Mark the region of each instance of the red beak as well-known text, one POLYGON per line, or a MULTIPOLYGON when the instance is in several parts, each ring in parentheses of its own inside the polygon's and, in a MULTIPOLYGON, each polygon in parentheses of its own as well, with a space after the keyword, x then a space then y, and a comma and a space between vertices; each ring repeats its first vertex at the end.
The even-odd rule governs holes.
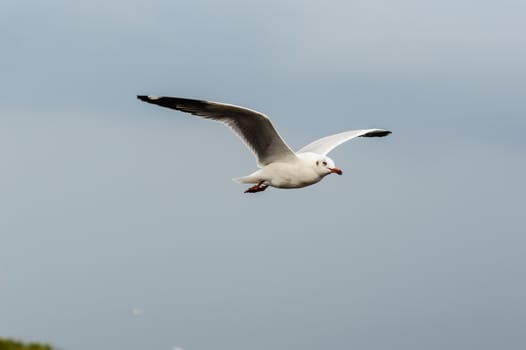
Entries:
POLYGON ((332 172, 330 173, 335 173, 339 175, 342 175, 343 174, 342 170, 341 170, 337 168, 330 168, 328 169, 332 172))

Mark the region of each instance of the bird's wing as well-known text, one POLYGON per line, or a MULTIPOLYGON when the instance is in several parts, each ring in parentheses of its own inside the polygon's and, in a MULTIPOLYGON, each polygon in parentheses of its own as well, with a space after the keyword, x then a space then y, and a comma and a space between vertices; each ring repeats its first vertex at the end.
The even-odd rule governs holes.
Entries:
POLYGON ((340 133, 322 138, 315 141, 305 146, 296 153, 303 153, 310 152, 319 154, 326 155, 335 148, 341 144, 354 138, 359 137, 381 137, 389 135, 391 131, 380 129, 369 129, 365 130, 354 130, 340 133))
POLYGON ((172 97, 157 97, 140 95, 136 97, 143 101, 165 107, 174 109, 193 114, 205 118, 221 122, 233 129, 242 139, 245 143, 256 155, 258 166, 262 167, 273 162, 278 161, 296 158, 295 154, 283 140, 273 126, 269 118, 263 114, 243 107, 227 104, 191 99, 172 97))

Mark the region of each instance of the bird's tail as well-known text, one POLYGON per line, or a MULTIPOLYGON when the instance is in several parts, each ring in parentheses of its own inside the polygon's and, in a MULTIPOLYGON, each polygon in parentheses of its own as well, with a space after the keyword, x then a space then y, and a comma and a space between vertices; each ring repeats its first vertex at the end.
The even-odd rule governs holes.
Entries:
POLYGON ((235 182, 246 184, 252 184, 257 183, 260 181, 254 178, 256 177, 248 175, 250 176, 247 176, 235 178, 231 179, 235 182))

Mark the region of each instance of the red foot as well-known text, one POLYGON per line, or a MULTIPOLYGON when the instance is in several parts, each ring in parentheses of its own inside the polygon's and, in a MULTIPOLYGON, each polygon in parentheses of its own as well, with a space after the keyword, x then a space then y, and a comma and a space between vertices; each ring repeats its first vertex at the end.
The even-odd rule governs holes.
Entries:
POLYGON ((263 184, 263 182, 261 182, 247 189, 244 193, 254 193, 264 191, 268 186, 263 184))

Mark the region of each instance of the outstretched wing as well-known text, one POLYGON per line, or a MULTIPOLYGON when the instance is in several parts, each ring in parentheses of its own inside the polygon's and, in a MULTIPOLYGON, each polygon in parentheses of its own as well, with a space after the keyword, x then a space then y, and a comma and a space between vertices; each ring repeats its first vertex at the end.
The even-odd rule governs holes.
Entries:
POLYGON ((369 129, 365 130, 355 130, 344 132, 319 139, 305 146, 296 153, 303 153, 310 152, 319 154, 326 155, 335 148, 341 144, 354 138, 359 137, 383 137, 389 135, 391 131, 380 129, 369 129))
POLYGON ((172 97, 159 97, 139 95, 137 98, 143 101, 165 107, 178 110, 208 119, 221 122, 233 129, 253 152, 256 155, 258 166, 262 167, 276 161, 286 160, 297 157, 276 131, 268 117, 261 113, 242 107, 233 105, 200 100, 172 97))

